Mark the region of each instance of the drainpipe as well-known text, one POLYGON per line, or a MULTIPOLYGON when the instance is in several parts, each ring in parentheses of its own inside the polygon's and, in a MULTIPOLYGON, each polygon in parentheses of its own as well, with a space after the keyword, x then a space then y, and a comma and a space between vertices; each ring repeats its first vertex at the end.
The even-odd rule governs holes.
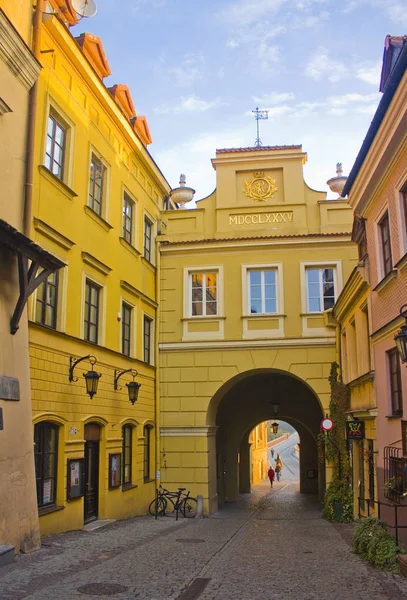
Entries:
MULTIPOLYGON (((38 78, 29 92, 29 100, 27 130, 26 156, 24 194, 24 210, 23 214, 24 226, 24 234, 29 238, 31 229, 32 211, 33 187, 34 163, 34 155, 35 133, 38 92, 38 78)), ((44 4, 45 0, 37 0, 35 10, 33 22, 32 51, 36 59, 40 60, 40 43, 41 37, 42 17, 44 10, 44 4)))
MULTIPOLYGON (((158 236, 156 236, 155 248, 156 254, 156 301, 157 305, 156 314, 155 341, 155 363, 156 367, 155 386, 155 422, 156 426, 155 430, 156 434, 156 439, 155 450, 156 454, 155 458, 156 472, 158 469, 161 473, 161 461, 160 426, 160 372, 159 368, 160 364, 159 347, 160 321, 161 282, 160 281, 160 243, 158 240, 158 236)), ((157 488, 160 482, 155 475, 157 488)))

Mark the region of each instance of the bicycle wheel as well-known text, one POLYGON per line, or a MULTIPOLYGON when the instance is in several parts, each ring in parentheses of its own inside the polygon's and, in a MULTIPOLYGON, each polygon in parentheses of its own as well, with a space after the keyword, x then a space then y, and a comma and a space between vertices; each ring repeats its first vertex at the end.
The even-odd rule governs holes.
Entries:
POLYGON ((153 516, 157 515, 160 516, 165 516, 167 505, 166 499, 162 497, 158 497, 158 499, 156 498, 150 503, 149 508, 149 514, 153 516))
POLYGON ((181 502, 180 511, 186 519, 187 518, 193 518, 196 516, 197 512, 197 501, 195 498, 189 497, 187 498, 181 502))

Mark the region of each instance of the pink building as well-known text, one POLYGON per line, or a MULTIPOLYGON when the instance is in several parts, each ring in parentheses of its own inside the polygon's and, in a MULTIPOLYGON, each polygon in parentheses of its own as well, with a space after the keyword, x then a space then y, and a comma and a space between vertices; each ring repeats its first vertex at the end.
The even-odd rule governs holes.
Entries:
MULTIPOLYGON (((407 395, 407 365, 401 362, 394 338, 404 321, 400 314, 400 308, 407 302, 407 37, 386 36, 380 88, 383 95, 342 194, 349 196, 349 202, 354 210, 358 226, 365 230, 358 236, 360 260, 369 268, 371 299, 370 324, 377 404, 377 496, 379 500, 388 504, 406 505, 405 509, 398 510, 400 522, 407 522, 407 427, 407 395)), ((381 515, 390 525, 394 524, 394 509, 382 506, 381 515)))

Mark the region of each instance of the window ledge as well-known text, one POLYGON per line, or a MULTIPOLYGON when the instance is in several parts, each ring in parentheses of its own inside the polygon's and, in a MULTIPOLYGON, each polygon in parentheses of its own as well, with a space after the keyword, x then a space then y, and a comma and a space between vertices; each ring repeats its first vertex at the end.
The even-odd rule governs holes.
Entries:
POLYGON ((395 268, 396 268, 402 272, 407 269, 407 253, 405 253, 403 257, 395 264, 395 268))
POLYGON ((399 413, 399 414, 386 415, 385 419, 402 419, 403 417, 403 413, 399 413))
POLYGON ((123 237, 119 237, 119 240, 122 245, 135 256, 138 257, 142 256, 141 255, 141 253, 123 237))
POLYGON ((190 320, 198 321, 203 320, 201 321, 214 320, 225 320, 227 316, 207 315, 197 315, 195 316, 190 316, 181 318, 181 321, 192 321, 190 320))
POLYGON ((89 216, 97 223, 106 231, 110 231, 114 227, 111 225, 88 206, 86 205, 85 204, 84 209, 85 213, 89 216))
POLYGON ((58 505, 57 505, 54 505, 45 507, 39 507, 38 510, 39 517, 40 516, 48 514, 62 510, 66 507, 58 505))
POLYGON ((398 270, 394 269, 388 273, 373 289, 376 293, 380 294, 383 290, 387 288, 391 281, 397 277, 397 271, 398 270))
POLYGON ((126 484, 123 484, 122 486, 122 490, 123 492, 126 491, 133 489, 135 489, 139 486, 138 485, 130 483, 126 484))
POLYGON ((141 256, 142 263, 154 273, 156 273, 156 268, 148 259, 143 256, 141 256))
POLYGON ((284 314, 278 313, 254 313, 252 314, 248 314, 242 315, 241 319, 243 319, 266 320, 272 318, 284 318, 288 315, 284 314))
POLYGON ((155 479, 149 478, 144 478, 144 483, 150 483, 155 482, 155 479))
MULTIPOLYGON (((308 312, 300 313, 300 316, 303 317, 313 317, 311 316, 323 317, 325 312, 326 311, 320 311, 316 312, 308 312)), ((328 310, 327 308, 326 310, 328 310)))
POLYGON ((59 188, 61 192, 65 194, 70 200, 71 200, 79 195, 72 190, 69 186, 52 173, 48 168, 43 165, 39 165, 39 170, 42 175, 59 188))

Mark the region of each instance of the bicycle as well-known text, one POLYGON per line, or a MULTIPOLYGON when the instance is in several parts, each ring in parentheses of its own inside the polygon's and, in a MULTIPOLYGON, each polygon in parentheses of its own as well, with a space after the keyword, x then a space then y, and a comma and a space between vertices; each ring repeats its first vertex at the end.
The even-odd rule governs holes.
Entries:
POLYGON ((149 513, 157 518, 159 516, 165 516, 169 513, 176 513, 176 520, 178 520, 179 511, 186 518, 193 518, 196 516, 197 508, 197 500, 189 495, 189 490, 185 495, 186 488, 178 488, 178 492, 171 492, 161 486, 157 489, 156 498, 149 504, 149 513))

